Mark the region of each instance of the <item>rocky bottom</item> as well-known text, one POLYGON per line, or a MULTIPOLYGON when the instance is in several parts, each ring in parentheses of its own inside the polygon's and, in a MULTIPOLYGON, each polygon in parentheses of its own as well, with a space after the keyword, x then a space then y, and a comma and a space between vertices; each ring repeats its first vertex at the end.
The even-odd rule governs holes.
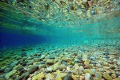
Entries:
POLYGON ((120 50, 115 48, 115 46, 106 46, 108 47, 102 46, 104 47, 98 46, 83 46, 85 45, 79 46, 81 45, 63 46, 46 45, 42 46, 36 46, 26 47, 12 48, 5 50, 1 50, 0 61, 0 80, 120 80, 120 50))

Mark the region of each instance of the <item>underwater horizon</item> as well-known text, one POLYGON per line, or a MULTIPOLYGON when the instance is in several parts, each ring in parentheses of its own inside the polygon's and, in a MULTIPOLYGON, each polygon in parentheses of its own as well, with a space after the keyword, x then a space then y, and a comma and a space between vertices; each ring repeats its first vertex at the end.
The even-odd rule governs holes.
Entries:
POLYGON ((0 80, 120 80, 120 0, 0 0, 0 80))

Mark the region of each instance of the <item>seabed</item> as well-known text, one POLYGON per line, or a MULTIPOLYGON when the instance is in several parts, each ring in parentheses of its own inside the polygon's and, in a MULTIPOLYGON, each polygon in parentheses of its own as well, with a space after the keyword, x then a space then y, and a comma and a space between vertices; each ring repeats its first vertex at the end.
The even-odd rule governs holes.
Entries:
POLYGON ((45 43, 47 44, 37 45, 33 45, 24 47, 20 47, 16 48, 12 47, 2 51, 1 49, 0 57, 2 57, 0 61, 0 72, 1 72, 0 76, 0 80, 120 80, 120 50, 119 45, 99 45, 101 44, 88 45, 84 44, 80 45, 75 45, 53 44, 49 44, 45 43))

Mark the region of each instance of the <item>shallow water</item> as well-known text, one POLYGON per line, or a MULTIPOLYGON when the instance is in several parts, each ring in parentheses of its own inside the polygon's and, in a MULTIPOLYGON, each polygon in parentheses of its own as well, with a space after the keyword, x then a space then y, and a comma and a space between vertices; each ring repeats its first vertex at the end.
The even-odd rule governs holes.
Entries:
MULTIPOLYGON (((38 0, 35 1, 29 0, 27 2, 19 0, 2 0, 0 3, 0 60, 0 80, 120 80, 120 22, 120 17, 119 10, 120 6, 116 0, 110 3, 111 5, 115 3, 118 7, 112 7, 108 8, 107 14, 104 10, 105 9, 98 4, 98 8, 103 8, 103 13, 96 13, 91 15, 91 18, 88 14, 87 10, 83 8, 82 9, 81 15, 77 16, 76 14, 79 9, 72 11, 68 8, 69 12, 66 13, 62 12, 61 7, 60 8, 50 0, 46 1, 51 6, 49 11, 46 7, 41 10, 41 5, 47 6, 44 1, 42 2, 38 0), (116 8, 114 12, 110 10, 116 8), (38 7, 38 1, 40 5, 38 7), (31 9, 33 7, 36 9, 31 9), (28 9, 28 5, 29 7, 30 9, 28 9)), ((60 3, 63 5, 62 0, 60 3)), ((94 12, 94 7, 93 10, 94 12)))

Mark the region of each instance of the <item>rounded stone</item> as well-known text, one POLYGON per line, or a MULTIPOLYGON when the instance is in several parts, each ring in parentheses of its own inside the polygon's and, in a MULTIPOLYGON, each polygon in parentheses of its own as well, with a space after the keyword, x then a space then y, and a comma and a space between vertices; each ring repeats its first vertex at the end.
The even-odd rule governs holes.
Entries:
POLYGON ((117 77, 115 76, 117 75, 113 74, 110 76, 114 79, 117 77))

